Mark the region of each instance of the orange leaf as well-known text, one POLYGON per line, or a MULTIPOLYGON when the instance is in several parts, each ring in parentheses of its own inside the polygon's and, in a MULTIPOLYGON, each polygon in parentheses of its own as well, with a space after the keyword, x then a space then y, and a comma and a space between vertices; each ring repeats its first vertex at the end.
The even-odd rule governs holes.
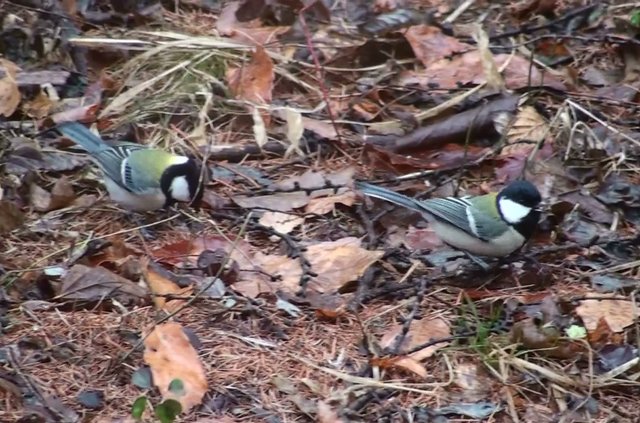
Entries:
POLYGON ((183 330, 182 326, 177 323, 171 322, 156 326, 152 333, 144 340, 145 347, 144 360, 151 368, 154 383, 162 394, 163 400, 172 399, 180 402, 184 413, 188 412, 191 408, 201 403, 202 399, 208 388, 205 372, 199 357, 183 330), (169 389, 171 382, 178 378, 182 383, 184 388, 183 392, 176 393, 169 389))
POLYGON ((169 312, 175 311, 184 304, 186 300, 180 299, 172 299, 167 301, 166 296, 173 295, 184 297, 191 295, 194 291, 192 286, 182 288, 162 275, 149 268, 148 263, 142 266, 144 267, 144 277, 149 287, 150 291, 154 294, 153 300, 157 309, 169 312))
MULTIPOLYGON (((238 99, 257 104, 270 104, 272 99, 272 93, 275 76, 273 62, 263 47, 258 46, 253 54, 251 59, 247 65, 240 68, 230 69, 227 74, 227 79, 232 93, 238 99)), ((268 113, 261 113, 265 126, 269 126, 270 118, 268 113)), ((248 108, 253 111, 253 105, 248 108)))
POLYGON ((0 59, 0 115, 7 117, 11 116, 17 108, 21 99, 21 94, 18 88, 16 77, 17 72, 20 68, 11 61, 4 59, 0 59))

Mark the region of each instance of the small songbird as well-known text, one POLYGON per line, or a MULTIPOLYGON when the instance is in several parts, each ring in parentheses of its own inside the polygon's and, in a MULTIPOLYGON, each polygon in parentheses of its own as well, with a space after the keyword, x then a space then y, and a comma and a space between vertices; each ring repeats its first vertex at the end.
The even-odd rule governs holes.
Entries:
POLYGON ((541 202, 541 196, 537 188, 530 182, 519 180, 511 183, 498 192, 477 196, 435 198, 424 200, 418 200, 381 187, 362 182, 356 182, 355 187, 365 195, 385 200, 418 212, 429 222, 437 236, 446 244, 474 255, 494 257, 504 257, 521 248, 532 235, 540 219, 540 210, 537 208, 541 202))
POLYGON ((175 155, 160 149, 150 148, 132 142, 119 142, 107 143, 79 122, 64 122, 56 127, 63 135, 84 148, 103 172, 105 185, 112 200, 129 210, 138 211, 150 211, 170 206, 175 202, 189 202, 197 206, 203 195, 203 187, 200 168, 193 159, 185 156, 175 155))

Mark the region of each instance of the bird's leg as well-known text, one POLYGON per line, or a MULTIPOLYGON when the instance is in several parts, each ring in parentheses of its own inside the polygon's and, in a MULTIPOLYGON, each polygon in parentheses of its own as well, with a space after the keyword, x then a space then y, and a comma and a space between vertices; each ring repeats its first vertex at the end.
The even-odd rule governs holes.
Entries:
POLYGON ((483 271, 487 272, 491 269, 490 268, 489 264, 480 258, 472 254, 467 251, 463 251, 471 261, 480 267, 483 271))
POLYGON ((153 221, 149 215, 142 213, 128 210, 123 212, 131 224, 138 228, 141 235, 147 241, 151 241, 156 239, 156 237, 148 227, 149 223, 152 223, 153 221))

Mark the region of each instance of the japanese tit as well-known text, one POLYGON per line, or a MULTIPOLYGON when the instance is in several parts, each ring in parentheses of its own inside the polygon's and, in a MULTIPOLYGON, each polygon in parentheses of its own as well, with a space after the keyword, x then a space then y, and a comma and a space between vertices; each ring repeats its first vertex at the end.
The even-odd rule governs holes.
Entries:
POLYGON ((115 142, 108 144, 82 124, 75 122, 60 123, 57 128, 63 135, 84 148, 103 172, 104 182, 111 199, 126 209, 136 211, 149 211, 167 207, 176 202, 190 202, 196 205, 201 199, 203 192, 200 169, 194 160, 184 156, 175 155, 159 149, 149 148, 142 145, 128 142, 115 142))
POLYGON ((540 212, 537 208, 541 201, 541 196, 537 188, 528 181, 513 181, 500 191, 479 196, 451 197, 417 200, 384 188, 357 181, 355 187, 365 195, 385 200, 421 213, 425 219, 429 221, 436 235, 445 243, 453 247, 475 255, 494 257, 506 256, 521 248, 534 232, 540 217, 540 212))

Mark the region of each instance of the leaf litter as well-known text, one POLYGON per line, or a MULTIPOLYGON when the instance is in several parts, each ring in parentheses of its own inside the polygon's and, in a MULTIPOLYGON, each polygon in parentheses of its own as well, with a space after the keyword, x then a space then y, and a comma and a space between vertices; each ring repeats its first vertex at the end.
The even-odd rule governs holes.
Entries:
POLYGON ((246 0, 212 8, 206 2, 161 6, 45 4, 27 10, 10 3, 1 25, 4 34, 0 67, 0 279, 0 316, 3 399, 2 420, 76 421, 90 411, 103 421, 125 419, 142 391, 123 376, 149 362, 156 388, 143 393, 154 406, 171 397, 182 403, 184 421, 292 420, 357 421, 453 418, 531 420, 532 412, 565 420, 634 419, 637 397, 620 386, 634 382, 637 359, 636 331, 638 142, 635 115, 637 9, 632 5, 585 5, 574 2, 504 2, 489 11, 474 3, 433 2, 431 10, 414 2, 371 2, 354 5, 246 0), (441 244, 424 221, 400 218, 388 204, 364 202, 352 188, 353 179, 367 179, 419 197, 486 193, 523 176, 537 184, 545 199, 543 220, 526 253, 485 274, 468 267, 465 258, 441 244), (124 213, 103 196, 89 159, 48 129, 68 119, 97 124, 103 134, 135 140, 206 159, 214 178, 206 181, 206 207, 138 215, 124 213), (112 35, 125 22, 123 37, 112 35), (483 20, 484 30, 467 23, 483 20))

